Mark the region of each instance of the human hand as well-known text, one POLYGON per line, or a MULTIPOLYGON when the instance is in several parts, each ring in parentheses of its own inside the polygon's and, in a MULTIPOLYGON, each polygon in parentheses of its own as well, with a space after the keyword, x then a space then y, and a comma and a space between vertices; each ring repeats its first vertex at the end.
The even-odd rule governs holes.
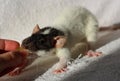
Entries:
POLYGON ((0 54, 8 51, 13 51, 20 47, 20 45, 17 41, 5 39, 0 39, 0 54))

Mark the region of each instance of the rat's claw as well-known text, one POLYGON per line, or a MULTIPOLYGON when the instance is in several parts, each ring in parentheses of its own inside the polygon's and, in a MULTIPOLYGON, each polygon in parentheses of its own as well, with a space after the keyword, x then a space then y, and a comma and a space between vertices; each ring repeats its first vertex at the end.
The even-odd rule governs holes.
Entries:
POLYGON ((69 69, 66 68, 61 68, 63 69, 58 69, 53 71, 54 74, 57 74, 65 72, 69 69))
POLYGON ((87 53, 88 56, 91 57, 95 56, 99 56, 103 53, 101 52, 95 52, 91 50, 90 49, 87 53))

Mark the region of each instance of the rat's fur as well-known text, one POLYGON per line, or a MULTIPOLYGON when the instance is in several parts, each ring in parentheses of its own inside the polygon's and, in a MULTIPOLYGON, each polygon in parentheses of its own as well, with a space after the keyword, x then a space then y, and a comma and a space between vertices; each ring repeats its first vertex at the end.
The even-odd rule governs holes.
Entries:
MULTIPOLYGON (((98 23, 95 17, 87 9, 80 7, 75 7, 73 8, 68 8, 63 11, 64 12, 60 14, 62 15, 58 17, 55 21, 52 26, 43 28, 36 32, 35 32, 29 37, 23 40, 22 45, 24 47, 29 50, 37 52, 37 51, 41 50, 45 50, 47 51, 54 48, 56 49, 56 53, 60 60, 56 69, 59 69, 57 70, 64 68, 66 66, 67 60, 68 62, 71 55, 71 51, 72 53, 76 53, 76 51, 81 50, 81 46, 85 46, 85 51, 87 51, 87 47, 88 47, 87 43, 90 43, 92 45, 96 40, 96 35, 98 28, 98 23), (64 36, 66 40, 66 42, 64 46, 60 48, 55 48, 56 43, 62 38, 60 38, 56 40, 54 38, 57 36, 64 36), (77 48, 78 50, 73 49, 73 51, 70 50, 75 46, 75 48, 77 44, 78 45, 77 48), (63 61, 64 59, 64 63, 63 61)), ((80 55, 80 52, 79 53, 80 55)))
POLYGON ((49 51, 51 49, 55 47, 55 45, 56 41, 52 39, 54 39, 54 37, 59 36, 64 36, 64 33, 61 31, 54 28, 48 27, 44 27, 46 28, 41 29, 37 32, 33 34, 29 37, 27 39, 23 40, 22 45, 23 46, 27 49, 28 49, 34 52, 41 50, 49 51))

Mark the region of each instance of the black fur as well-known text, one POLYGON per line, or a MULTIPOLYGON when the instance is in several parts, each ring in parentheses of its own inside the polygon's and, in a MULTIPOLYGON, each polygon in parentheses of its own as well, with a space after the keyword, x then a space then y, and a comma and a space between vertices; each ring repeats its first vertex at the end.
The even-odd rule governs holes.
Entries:
POLYGON ((48 51, 53 48, 54 48, 56 41, 55 42, 54 37, 59 36, 64 36, 64 33, 61 31, 51 27, 46 27, 42 29, 39 29, 41 30, 33 34, 29 37, 24 39, 22 42, 22 46, 27 49, 33 51, 44 50, 48 51), (49 28, 50 30, 49 34, 41 34, 45 31, 48 30, 49 28))

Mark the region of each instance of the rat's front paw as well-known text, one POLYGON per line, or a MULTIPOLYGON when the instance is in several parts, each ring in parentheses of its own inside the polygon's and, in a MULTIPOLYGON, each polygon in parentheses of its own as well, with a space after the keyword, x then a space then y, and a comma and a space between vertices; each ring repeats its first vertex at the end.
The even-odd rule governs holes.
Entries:
POLYGON ((102 55, 102 52, 95 52, 91 50, 90 49, 87 53, 87 54, 89 57, 98 56, 102 55))
POLYGON ((68 70, 66 66, 65 68, 57 69, 52 72, 55 74, 57 74, 65 72, 68 70))
POLYGON ((65 61, 61 62, 63 61, 59 62, 56 66, 55 70, 52 72, 55 74, 57 74, 65 72, 68 70, 67 67, 67 63, 65 61))

